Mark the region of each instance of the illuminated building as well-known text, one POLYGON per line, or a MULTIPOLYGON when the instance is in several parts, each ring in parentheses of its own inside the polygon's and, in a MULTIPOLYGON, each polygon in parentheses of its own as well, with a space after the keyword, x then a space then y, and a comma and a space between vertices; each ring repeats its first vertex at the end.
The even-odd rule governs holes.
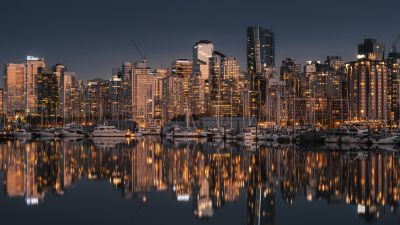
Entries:
POLYGON ((26 113, 36 115, 35 111, 37 108, 37 103, 36 82, 38 74, 38 69, 41 68, 45 68, 46 66, 43 58, 36 57, 32 56, 27 56, 26 63, 26 113))
POLYGON ((267 77, 269 76, 274 69, 275 65, 275 36, 273 31, 256 26, 252 27, 247 27, 247 70, 249 82, 250 112, 251 117, 261 117, 261 111, 262 113, 261 107, 265 104, 266 82, 267 77))
POLYGON ((5 110, 7 115, 24 115, 26 107, 26 66, 23 64, 18 64, 10 63, 5 66, 4 80, 5 94, 5 110))
POLYGON ((85 105, 85 123, 88 124, 95 124, 100 120, 103 113, 102 110, 102 87, 102 83, 105 82, 101 79, 95 79, 93 80, 89 80, 85 86, 85 101, 84 99, 85 105))
POLYGON ((144 125, 147 121, 147 120, 152 118, 152 87, 153 77, 150 71, 150 69, 147 65, 145 61, 139 63, 135 63, 132 79, 132 109, 133 109, 132 113, 134 120, 140 124, 144 125))
POLYGON ((184 89, 183 79, 182 76, 175 74, 169 74, 163 81, 163 107, 164 121, 168 121, 175 117, 186 114, 186 109, 189 107, 187 102, 185 102, 184 89))
POLYGON ((132 110, 132 81, 133 67, 131 62, 124 62, 122 65, 121 77, 122 85, 122 111, 122 115, 123 119, 129 119, 131 118, 132 110))
POLYGON ((210 59, 210 73, 209 77, 210 91, 210 98, 209 113, 212 115, 218 115, 222 117, 227 116, 237 116, 242 114, 240 104, 241 90, 239 85, 240 79, 239 69, 239 65, 236 59, 232 57, 227 57, 223 54, 214 50, 213 56, 210 59))
POLYGON ((54 70, 42 67, 39 67, 37 76, 36 85, 35 84, 36 89, 35 93, 37 93, 37 108, 36 113, 40 116, 42 125, 55 125, 60 121, 56 120, 60 117, 60 111, 59 90, 59 86, 57 82, 57 76, 54 70))
POLYGON ((169 73, 169 70, 160 68, 156 70, 153 78, 152 85, 152 111, 153 119, 157 120, 159 124, 164 120, 163 114, 164 100, 163 96, 164 78, 165 80, 169 73))
POLYGON ((380 52, 383 52, 382 45, 372 42, 372 50, 371 47, 370 39, 366 39, 364 45, 360 45, 359 49, 359 53, 357 61, 350 62, 346 64, 346 71, 348 79, 349 101, 350 115, 350 119, 355 119, 367 121, 368 120, 378 120, 383 121, 388 119, 387 116, 388 111, 387 98, 388 74, 385 62, 381 60, 380 52))
POLYGON ((388 72, 388 88, 387 92, 388 97, 389 117, 388 119, 393 123, 393 122, 399 124, 400 116, 400 84, 399 86, 400 78, 400 71, 399 67, 400 63, 400 53, 396 51, 396 49, 394 45, 392 49, 392 50, 388 55, 386 59, 386 63, 388 72))
POLYGON ((208 83, 210 67, 209 69, 209 59, 212 55, 214 46, 213 46, 212 42, 205 40, 201 40, 194 44, 193 49, 193 71, 191 79, 191 84, 188 86, 192 89, 188 91, 191 93, 190 100, 191 113, 202 114, 207 113, 207 106, 209 103, 208 83))
POLYGON ((122 86, 123 84, 120 71, 114 71, 110 80, 109 87, 109 92, 108 96, 103 94, 103 98, 105 98, 105 101, 110 101, 109 105, 111 109, 110 110, 110 116, 112 120, 122 120, 123 118, 123 106, 124 108, 123 102, 124 102, 122 94, 123 94, 123 88, 122 86))
POLYGON ((189 92, 189 80, 192 74, 193 70, 193 66, 192 61, 185 59, 177 59, 172 65, 172 74, 175 75, 181 76, 183 80, 183 83, 184 93, 185 98, 186 100, 189 92))

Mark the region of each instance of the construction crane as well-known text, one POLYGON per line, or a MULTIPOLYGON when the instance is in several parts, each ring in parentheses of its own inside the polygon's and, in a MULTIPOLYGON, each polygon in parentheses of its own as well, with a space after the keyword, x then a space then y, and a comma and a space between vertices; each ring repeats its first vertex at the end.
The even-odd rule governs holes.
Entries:
POLYGON ((146 57, 142 52, 135 41, 133 39, 132 42, 133 44, 140 56, 144 63, 146 61, 146 57))
POLYGON ((391 52, 392 50, 392 52, 396 52, 396 47, 400 39, 400 34, 399 34, 396 39, 392 44, 391 52))

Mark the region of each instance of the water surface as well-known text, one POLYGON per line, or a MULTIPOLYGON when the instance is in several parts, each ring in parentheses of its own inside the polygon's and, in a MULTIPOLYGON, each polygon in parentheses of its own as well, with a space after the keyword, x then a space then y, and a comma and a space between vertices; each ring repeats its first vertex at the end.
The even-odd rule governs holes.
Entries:
POLYGON ((173 142, 153 137, 147 137, 136 140, 115 139, 85 140, 35 140, 7 141, 0 144, 0 179, 3 183, 0 193, 1 224, 177 224, 286 224, 399 224, 400 171, 399 154, 395 151, 376 150, 370 151, 326 151, 323 147, 299 148, 290 145, 282 146, 270 146, 263 144, 247 146, 241 143, 173 142))

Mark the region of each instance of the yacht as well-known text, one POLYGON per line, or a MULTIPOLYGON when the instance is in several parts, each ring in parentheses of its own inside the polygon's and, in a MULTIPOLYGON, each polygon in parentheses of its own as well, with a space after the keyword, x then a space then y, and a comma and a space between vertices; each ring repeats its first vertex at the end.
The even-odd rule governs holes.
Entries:
POLYGON ((115 126, 105 125, 100 125, 96 127, 95 127, 94 131, 91 134, 92 137, 126 137, 127 135, 128 134, 124 131, 118 130, 115 126))
POLYGON ((86 137, 87 133, 79 126, 76 124, 68 124, 64 126, 61 132, 61 136, 65 138, 82 138, 86 137))
POLYGON ((36 135, 39 137, 55 137, 59 135, 59 133, 55 130, 51 128, 45 128, 47 129, 43 129, 37 132, 36 135))
POLYGON ((167 133, 167 137, 178 138, 205 138, 207 137, 207 133, 203 132, 200 130, 194 129, 196 130, 185 129, 177 128, 173 128, 173 130, 169 133, 167 133))
POLYGON ((243 136, 243 140, 248 141, 255 141, 257 138, 257 127, 248 127, 244 129, 243 136))
POLYGON ((20 129, 15 131, 12 134, 13 137, 18 138, 29 138, 33 135, 25 129, 20 129))

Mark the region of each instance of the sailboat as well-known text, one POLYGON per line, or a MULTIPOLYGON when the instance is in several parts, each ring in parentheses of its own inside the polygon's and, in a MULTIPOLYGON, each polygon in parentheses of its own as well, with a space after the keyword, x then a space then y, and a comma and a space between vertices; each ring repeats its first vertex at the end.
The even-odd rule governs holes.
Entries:
POLYGON ((206 138, 207 136, 208 135, 204 132, 195 128, 190 128, 190 118, 188 106, 186 101, 186 115, 185 119, 186 123, 186 128, 182 128, 175 126, 174 125, 171 132, 166 134, 168 136, 166 137, 175 138, 206 138))

